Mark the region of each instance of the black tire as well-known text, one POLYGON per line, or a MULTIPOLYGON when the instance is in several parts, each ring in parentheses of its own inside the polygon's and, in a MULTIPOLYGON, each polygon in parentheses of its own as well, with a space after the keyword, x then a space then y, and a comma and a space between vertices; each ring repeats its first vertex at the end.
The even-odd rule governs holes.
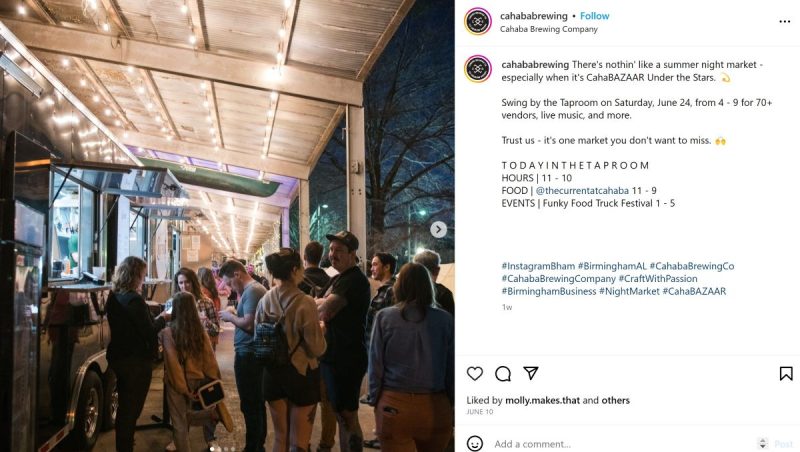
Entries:
POLYGON ((93 447, 99 435, 102 426, 103 414, 102 410, 103 406, 103 386, 100 378, 95 371, 87 371, 81 387, 75 415, 75 423, 70 434, 70 443, 80 450, 88 450, 93 447))
POLYGON ((104 376, 104 381, 103 416, 103 420, 102 424, 103 430, 110 430, 114 428, 118 409, 118 396, 117 379, 113 370, 109 367, 104 376))

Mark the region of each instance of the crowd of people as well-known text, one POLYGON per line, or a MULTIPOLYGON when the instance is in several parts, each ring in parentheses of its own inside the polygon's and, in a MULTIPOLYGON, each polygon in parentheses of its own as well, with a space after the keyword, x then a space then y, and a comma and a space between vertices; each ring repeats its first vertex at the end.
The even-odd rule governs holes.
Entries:
POLYGON ((330 241, 327 256, 336 274, 332 277, 319 266, 325 248, 318 242, 310 242, 301 253, 286 247, 265 257, 265 266, 271 277, 272 287, 238 259, 228 259, 216 270, 182 268, 175 274, 172 298, 154 319, 140 293, 147 272, 144 260, 130 256, 117 265, 107 309, 111 335, 107 358, 117 377, 120 398, 116 426, 116 450, 133 451, 135 423, 142 411, 161 343, 165 368, 165 395, 173 425, 173 441, 166 450, 190 451, 189 427, 201 424, 209 449, 218 451, 215 434, 219 421, 231 430, 231 421, 224 402, 207 408, 199 404, 198 388, 221 377, 215 356, 222 320, 234 325, 234 373, 245 430, 244 451, 265 451, 269 416, 273 427, 273 452, 308 451, 318 405, 322 428, 316 452, 328 452, 333 448, 337 431, 341 452, 362 451, 365 446, 390 451, 441 451, 452 449, 454 388, 454 294, 436 281, 440 270, 439 254, 424 249, 396 273, 397 259, 389 253, 375 252, 369 270, 376 287, 373 292, 368 276, 358 267, 359 239, 347 230, 325 236, 330 241), (289 357, 286 366, 268 366, 258 357, 253 339, 257 324, 280 321, 289 357), (374 406, 376 437, 366 440, 357 416, 360 402, 374 406), (222 297, 228 298, 228 306, 222 307, 222 297))

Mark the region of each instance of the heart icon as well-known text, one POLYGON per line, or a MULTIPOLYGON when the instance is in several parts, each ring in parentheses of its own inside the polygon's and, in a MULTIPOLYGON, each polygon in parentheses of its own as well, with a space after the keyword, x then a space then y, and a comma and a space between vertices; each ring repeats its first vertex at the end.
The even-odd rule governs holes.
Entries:
POLYGON ((483 370, 481 367, 477 366, 472 366, 467 369, 467 374, 473 381, 477 381, 482 375, 483 374, 483 370))

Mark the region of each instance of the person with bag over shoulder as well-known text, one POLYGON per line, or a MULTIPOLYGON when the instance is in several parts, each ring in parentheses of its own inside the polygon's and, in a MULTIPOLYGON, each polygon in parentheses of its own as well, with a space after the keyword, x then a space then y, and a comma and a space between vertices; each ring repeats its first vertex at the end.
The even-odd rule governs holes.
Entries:
POLYGON ((165 372, 167 381, 166 392, 170 414, 173 424, 174 443, 177 451, 184 452, 192 451, 189 439, 189 426, 194 425, 202 425, 210 420, 220 419, 219 405, 206 409, 198 409, 192 403, 199 401, 197 389, 210 381, 220 379, 220 372, 210 340, 204 329, 199 317, 194 296, 187 292, 173 294, 172 323, 159 334, 164 350, 165 372))
POLYGON ((281 248, 279 252, 268 255, 265 259, 266 266, 272 277, 280 281, 260 301, 256 311, 255 326, 268 320, 282 322, 288 353, 288 363, 281 366, 268 366, 263 376, 263 395, 268 403, 275 431, 273 452, 305 452, 309 444, 317 405, 320 400, 320 389, 321 381, 318 358, 325 352, 326 344, 320 325, 315 300, 298 288, 298 284, 303 280, 304 272, 300 254, 290 248, 281 248))

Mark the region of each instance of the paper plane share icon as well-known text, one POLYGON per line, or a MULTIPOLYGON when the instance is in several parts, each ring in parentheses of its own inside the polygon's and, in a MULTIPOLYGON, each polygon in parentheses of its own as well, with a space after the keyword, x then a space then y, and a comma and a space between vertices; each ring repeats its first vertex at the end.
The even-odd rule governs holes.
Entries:
POLYGON ((538 366, 524 366, 524 370, 528 373, 529 380, 533 380, 533 379, 539 368, 538 366))

